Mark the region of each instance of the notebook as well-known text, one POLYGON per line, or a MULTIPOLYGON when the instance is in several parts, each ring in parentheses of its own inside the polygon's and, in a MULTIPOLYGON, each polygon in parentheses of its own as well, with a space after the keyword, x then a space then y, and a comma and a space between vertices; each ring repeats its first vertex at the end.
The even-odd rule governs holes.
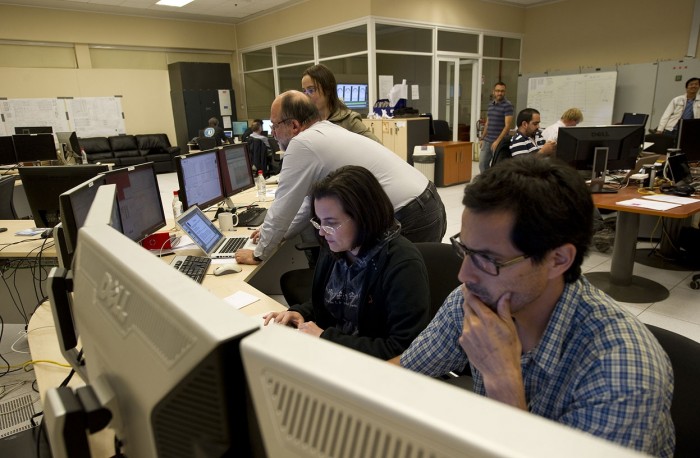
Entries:
POLYGON ((236 250, 243 248, 251 238, 243 236, 235 237, 226 237, 208 218, 199 208, 195 205, 179 216, 176 221, 177 226, 192 239, 194 243, 202 249, 209 257, 214 259, 227 258, 233 258, 236 250))

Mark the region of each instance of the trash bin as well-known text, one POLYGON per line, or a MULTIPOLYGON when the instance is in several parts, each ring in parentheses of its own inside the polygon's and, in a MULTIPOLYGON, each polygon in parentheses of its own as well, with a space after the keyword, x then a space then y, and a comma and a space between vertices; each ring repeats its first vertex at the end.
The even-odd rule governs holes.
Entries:
POLYGON ((413 157, 414 167, 426 176, 429 180, 434 182, 435 168, 436 156, 434 146, 430 145, 414 146, 413 157))

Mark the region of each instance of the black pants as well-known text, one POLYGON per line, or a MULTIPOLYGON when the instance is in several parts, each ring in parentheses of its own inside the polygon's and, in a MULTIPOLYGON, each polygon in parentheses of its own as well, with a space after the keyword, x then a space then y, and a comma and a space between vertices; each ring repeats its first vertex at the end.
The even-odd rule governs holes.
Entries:
POLYGON ((428 186, 420 195, 403 207, 396 211, 395 216, 402 226, 401 230, 401 234, 412 242, 441 242, 446 232, 447 226, 447 220, 444 206, 433 182, 429 182, 428 186))

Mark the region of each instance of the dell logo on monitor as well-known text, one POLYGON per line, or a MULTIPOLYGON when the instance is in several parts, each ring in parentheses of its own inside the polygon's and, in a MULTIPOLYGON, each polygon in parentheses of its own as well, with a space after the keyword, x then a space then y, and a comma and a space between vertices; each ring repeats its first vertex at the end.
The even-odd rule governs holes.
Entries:
POLYGON ((610 134, 606 131, 595 131, 591 132, 591 134, 592 137, 608 137, 609 135, 610 134))

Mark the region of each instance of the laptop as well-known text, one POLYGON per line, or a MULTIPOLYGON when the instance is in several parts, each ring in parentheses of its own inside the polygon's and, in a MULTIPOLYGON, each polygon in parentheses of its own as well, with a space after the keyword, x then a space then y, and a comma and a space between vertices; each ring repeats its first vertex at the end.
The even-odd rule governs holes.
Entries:
POLYGON ((237 250, 244 247, 249 240, 252 246, 252 242, 250 238, 245 236, 237 237, 226 237, 209 219, 201 210, 200 208, 195 205, 179 216, 176 221, 177 226, 192 239, 194 243, 202 249, 209 258, 217 259, 233 258, 237 250))

